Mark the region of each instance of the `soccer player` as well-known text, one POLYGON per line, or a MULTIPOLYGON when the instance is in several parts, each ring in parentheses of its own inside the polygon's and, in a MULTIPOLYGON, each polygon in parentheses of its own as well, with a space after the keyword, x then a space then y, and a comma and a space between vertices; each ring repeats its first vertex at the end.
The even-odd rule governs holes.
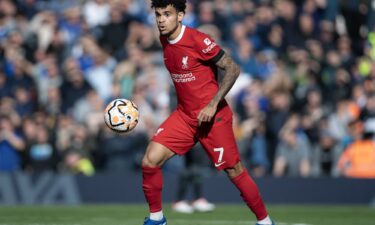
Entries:
POLYGON ((163 214, 161 198, 163 182, 161 167, 167 160, 176 154, 183 155, 193 147, 198 140, 218 170, 224 170, 233 183, 238 189, 243 199, 257 218, 257 225, 273 225, 256 185, 242 164, 239 155, 232 128, 232 112, 224 98, 235 82, 239 74, 239 66, 207 35, 189 27, 182 25, 187 0, 152 0, 151 7, 155 10, 156 23, 160 33, 160 39, 164 53, 164 61, 174 83, 178 101, 177 109, 161 124, 148 146, 142 161, 143 185, 143 190, 150 209, 150 216, 145 219, 144 225, 166 225, 167 221, 163 214), (224 70, 224 77, 220 84, 217 81, 217 68, 224 70))

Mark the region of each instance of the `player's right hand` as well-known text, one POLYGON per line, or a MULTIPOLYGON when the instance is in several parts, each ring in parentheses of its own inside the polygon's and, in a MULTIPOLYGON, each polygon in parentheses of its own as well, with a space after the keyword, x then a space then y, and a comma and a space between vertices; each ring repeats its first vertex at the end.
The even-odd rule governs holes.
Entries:
POLYGON ((200 125, 205 122, 210 122, 214 115, 215 115, 217 108, 217 106, 212 104, 209 104, 203 108, 199 113, 197 118, 198 120, 198 126, 202 126, 200 125))

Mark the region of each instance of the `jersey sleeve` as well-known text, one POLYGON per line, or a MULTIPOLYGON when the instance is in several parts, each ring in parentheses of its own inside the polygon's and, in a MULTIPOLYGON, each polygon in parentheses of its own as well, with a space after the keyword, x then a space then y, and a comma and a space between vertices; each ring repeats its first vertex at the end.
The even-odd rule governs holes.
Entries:
POLYGON ((221 48, 212 38, 207 35, 203 33, 198 32, 194 35, 195 47, 195 48, 199 55, 199 59, 203 61, 210 61, 214 63, 215 63, 224 55, 224 51, 221 48))

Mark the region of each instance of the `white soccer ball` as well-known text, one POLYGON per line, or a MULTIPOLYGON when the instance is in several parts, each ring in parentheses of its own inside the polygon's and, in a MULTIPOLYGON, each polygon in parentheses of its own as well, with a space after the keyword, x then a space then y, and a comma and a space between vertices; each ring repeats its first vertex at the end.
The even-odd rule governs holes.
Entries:
POLYGON ((139 115, 138 107, 133 101, 126 99, 115 99, 109 103, 106 108, 104 114, 104 119, 107 126, 113 131, 123 133, 128 132, 135 128, 138 123, 139 115))

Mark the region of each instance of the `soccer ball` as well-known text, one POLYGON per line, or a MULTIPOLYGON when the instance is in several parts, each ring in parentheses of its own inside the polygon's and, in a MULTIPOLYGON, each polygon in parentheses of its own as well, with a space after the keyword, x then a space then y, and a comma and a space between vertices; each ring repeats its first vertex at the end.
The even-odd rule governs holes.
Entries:
POLYGON ((107 126, 113 131, 123 133, 128 132, 135 128, 138 123, 139 113, 137 105, 133 102, 127 99, 114 99, 109 103, 105 109, 104 116, 104 120, 107 126))

